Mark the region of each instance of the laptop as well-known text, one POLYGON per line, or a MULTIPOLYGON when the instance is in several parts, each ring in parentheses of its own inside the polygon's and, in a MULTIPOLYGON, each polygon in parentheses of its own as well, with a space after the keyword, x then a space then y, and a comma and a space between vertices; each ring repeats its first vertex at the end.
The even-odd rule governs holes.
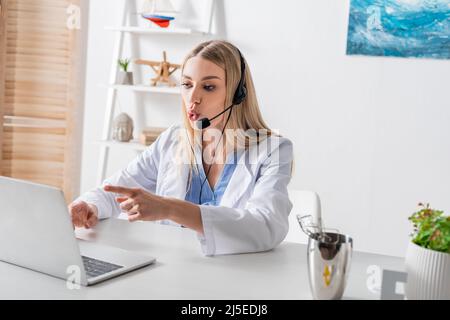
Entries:
POLYGON ((66 280, 78 285, 89 286, 151 264, 157 260, 153 257, 117 248, 76 239, 69 213, 62 190, 49 186, 11 178, 0 176, 0 244, 0 260, 66 280))

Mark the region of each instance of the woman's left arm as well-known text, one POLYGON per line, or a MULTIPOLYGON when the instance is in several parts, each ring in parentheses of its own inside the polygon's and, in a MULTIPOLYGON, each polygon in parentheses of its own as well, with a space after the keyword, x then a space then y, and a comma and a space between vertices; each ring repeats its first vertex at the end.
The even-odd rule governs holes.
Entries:
POLYGON ((289 198, 287 187, 291 179, 293 160, 293 147, 292 142, 285 138, 278 138, 277 146, 268 153, 268 157, 262 161, 251 195, 246 202, 245 207, 233 208, 222 206, 213 206, 201 205, 200 207, 204 232, 204 236, 200 238, 202 249, 205 255, 212 255, 242 253, 264 251, 272 249, 282 242, 289 230, 288 217, 292 208, 292 203, 289 198))

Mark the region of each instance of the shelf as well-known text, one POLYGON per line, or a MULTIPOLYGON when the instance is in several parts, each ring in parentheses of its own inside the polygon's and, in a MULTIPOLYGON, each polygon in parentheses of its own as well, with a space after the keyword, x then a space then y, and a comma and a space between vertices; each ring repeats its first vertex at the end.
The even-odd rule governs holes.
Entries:
POLYGON ((174 94, 178 95, 182 93, 181 92, 180 87, 163 87, 155 86, 155 87, 148 85, 106 85, 106 87, 115 89, 120 90, 126 90, 142 92, 160 93, 165 94, 174 94))
POLYGON ((104 30, 115 31, 143 34, 162 34, 185 35, 206 35, 206 32, 199 31, 188 28, 169 28, 165 29, 161 28, 146 27, 124 26, 115 27, 113 26, 107 26, 104 30))
POLYGON ((142 151, 146 149, 148 146, 144 145, 138 141, 136 140, 132 140, 128 142, 120 142, 112 140, 103 140, 95 142, 98 144, 109 147, 120 147, 133 149, 138 151, 142 151))
MULTIPOLYGON (((115 44, 112 54, 111 72, 109 79, 106 83, 99 84, 102 88, 106 88, 107 93, 104 128, 100 141, 96 141, 95 144, 100 145, 99 166, 97 181, 99 185, 104 181, 108 165, 109 153, 106 151, 113 147, 122 148, 134 151, 141 151, 146 150, 147 146, 135 139, 129 142, 118 142, 111 139, 111 134, 113 123, 113 118, 119 94, 118 90, 136 94, 134 93, 168 94, 179 99, 182 91, 179 85, 175 87, 163 86, 151 86, 151 80, 146 77, 138 80, 141 83, 133 85, 126 85, 118 84, 117 75, 119 71, 119 67, 117 62, 124 54, 124 45, 125 39, 133 43, 142 40, 147 40, 149 36, 156 36, 158 39, 164 36, 171 36, 174 44, 179 44, 180 40, 189 37, 201 39, 204 35, 208 37, 212 36, 212 21, 215 5, 214 7, 215 0, 205 0, 203 4, 204 10, 204 15, 198 14, 198 17, 204 16, 198 25, 191 28, 177 28, 177 23, 172 24, 167 28, 161 28, 149 21, 145 21, 147 24, 139 24, 144 20, 134 21, 132 25, 128 25, 130 20, 130 14, 137 15, 136 1, 122 0, 122 16, 120 20, 104 27, 105 32, 114 31, 115 44)), ((131 45, 127 54, 135 57, 140 55, 138 47, 131 45)))

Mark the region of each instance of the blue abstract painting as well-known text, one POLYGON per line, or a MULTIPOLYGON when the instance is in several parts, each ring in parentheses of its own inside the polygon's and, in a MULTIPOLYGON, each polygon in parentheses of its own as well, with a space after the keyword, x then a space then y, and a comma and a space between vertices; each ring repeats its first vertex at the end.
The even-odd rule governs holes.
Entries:
POLYGON ((362 55, 408 57, 450 59, 450 0, 351 0, 347 41, 347 54, 351 55, 358 54, 362 55))

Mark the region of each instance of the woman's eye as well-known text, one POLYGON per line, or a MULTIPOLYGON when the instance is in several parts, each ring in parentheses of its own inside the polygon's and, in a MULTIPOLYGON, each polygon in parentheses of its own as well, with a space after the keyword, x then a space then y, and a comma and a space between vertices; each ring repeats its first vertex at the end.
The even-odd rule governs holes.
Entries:
POLYGON ((190 87, 190 84, 188 83, 183 83, 180 85, 186 88, 190 87))
POLYGON ((212 91, 216 88, 212 85, 205 85, 204 88, 206 91, 212 91))

